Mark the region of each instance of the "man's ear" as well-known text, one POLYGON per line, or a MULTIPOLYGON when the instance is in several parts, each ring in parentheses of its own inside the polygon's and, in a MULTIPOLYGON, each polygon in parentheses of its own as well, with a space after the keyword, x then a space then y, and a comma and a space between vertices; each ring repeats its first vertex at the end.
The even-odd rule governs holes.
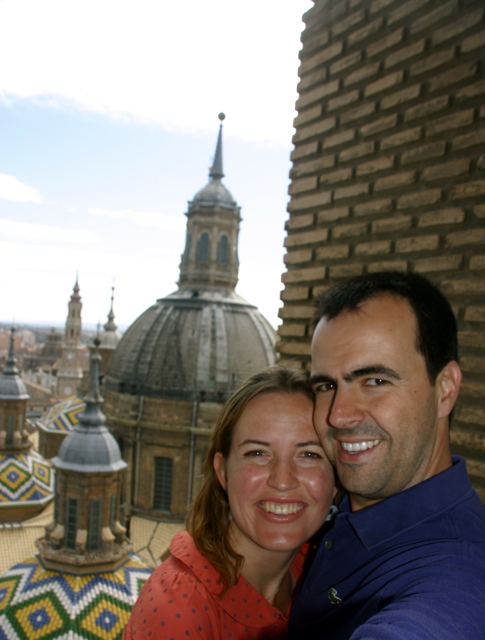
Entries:
POLYGON ((217 452, 214 457, 213 466, 217 477, 223 489, 227 492, 227 477, 226 462, 221 452, 217 452))
POLYGON ((450 414, 455 404, 458 397, 462 375, 461 369, 456 361, 450 361, 439 374, 437 381, 439 396, 439 400, 438 411, 439 417, 445 417, 450 414))

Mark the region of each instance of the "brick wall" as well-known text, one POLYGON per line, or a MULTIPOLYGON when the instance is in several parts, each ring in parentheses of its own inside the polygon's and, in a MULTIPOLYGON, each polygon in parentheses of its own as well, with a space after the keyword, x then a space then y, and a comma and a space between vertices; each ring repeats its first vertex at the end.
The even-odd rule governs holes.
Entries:
POLYGON ((466 456, 471 479, 485 501, 485 80, 485 4, 483 0, 318 0, 304 16, 297 114, 288 212, 283 300, 278 347, 283 359, 293 359, 308 367, 315 296, 346 277, 390 268, 422 273, 437 283, 452 302, 459 324, 460 351, 464 382, 451 433, 454 451, 466 456))

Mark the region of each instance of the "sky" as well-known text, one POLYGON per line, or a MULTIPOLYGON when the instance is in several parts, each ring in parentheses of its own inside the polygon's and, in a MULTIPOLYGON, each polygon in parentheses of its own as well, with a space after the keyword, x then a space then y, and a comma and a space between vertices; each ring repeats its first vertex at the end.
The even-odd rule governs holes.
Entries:
POLYGON ((83 302, 83 322, 86 327, 106 322, 112 286, 116 287, 114 309, 118 326, 126 329, 148 306, 177 289, 180 258, 184 248, 187 203, 207 182, 218 130, 218 113, 224 111, 224 183, 243 210, 239 246, 240 271, 237 292, 260 309, 273 326, 277 327, 283 265, 288 180, 302 23, 301 15, 312 6, 311 0, 186 0, 182 3, 165 0, 0 0, 0 321, 63 326, 77 273, 83 302))

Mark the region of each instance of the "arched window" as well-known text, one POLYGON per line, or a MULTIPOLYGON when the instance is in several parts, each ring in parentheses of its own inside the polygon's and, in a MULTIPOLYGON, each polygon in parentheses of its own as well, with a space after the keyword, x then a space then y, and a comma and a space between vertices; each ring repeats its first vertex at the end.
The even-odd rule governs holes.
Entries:
POLYGON ((222 235, 220 239, 219 246, 219 253, 218 260, 220 264, 227 264, 228 244, 228 239, 226 235, 222 235))
POLYGON ((187 237, 186 247, 185 254, 185 262, 188 263, 190 258, 191 247, 192 241, 192 236, 190 233, 187 237))
POLYGON ((200 238, 199 242, 198 251, 198 262, 203 263, 207 263, 209 259, 209 237, 207 233, 203 233, 200 238))

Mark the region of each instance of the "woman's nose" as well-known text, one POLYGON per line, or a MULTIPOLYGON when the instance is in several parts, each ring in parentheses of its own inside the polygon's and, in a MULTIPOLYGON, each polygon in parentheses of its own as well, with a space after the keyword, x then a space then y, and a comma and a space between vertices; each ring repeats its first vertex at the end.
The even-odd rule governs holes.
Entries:
POLYGON ((269 486, 280 491, 287 491, 298 486, 298 480, 295 466, 293 460, 283 459, 277 459, 273 461, 270 475, 268 481, 269 486))

